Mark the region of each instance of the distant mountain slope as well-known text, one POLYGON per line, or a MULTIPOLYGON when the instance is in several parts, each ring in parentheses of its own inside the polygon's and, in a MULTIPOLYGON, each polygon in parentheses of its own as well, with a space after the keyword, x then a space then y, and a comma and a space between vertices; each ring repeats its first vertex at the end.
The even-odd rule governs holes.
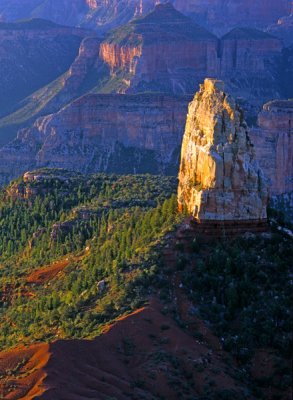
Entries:
POLYGON ((235 27, 240 26, 247 26, 262 29, 275 22, 281 17, 290 15, 291 7, 291 0, 203 0, 174 0, 175 7, 182 12, 193 17, 197 21, 212 29, 214 33, 222 34, 235 27))
POLYGON ((60 24, 75 26, 83 26, 92 28, 102 32, 108 31, 113 28, 126 23, 133 18, 149 12, 156 4, 156 0, 104 0, 100 1, 96 0, 20 0, 0 0, 0 17, 4 20, 12 21, 23 18, 46 18, 60 24))
POLYGON ((61 26, 45 20, 34 19, 16 23, 0 23, 0 116, 4 115, 16 108, 17 104, 26 97, 64 73, 69 68, 77 53, 82 39, 90 33, 81 29, 61 26))
MULTIPOLYGON (((32 17, 47 18, 57 23, 90 27, 101 32, 106 32, 128 22, 133 18, 148 13, 156 4, 168 2, 164 0, 57 0, 0 0, 0 18, 10 20, 32 17)), ((281 17, 290 15, 291 0, 178 0, 171 0, 175 7, 186 15, 193 17, 198 22, 203 24, 216 33, 222 34, 236 26, 243 25, 262 29, 277 21, 281 17)))

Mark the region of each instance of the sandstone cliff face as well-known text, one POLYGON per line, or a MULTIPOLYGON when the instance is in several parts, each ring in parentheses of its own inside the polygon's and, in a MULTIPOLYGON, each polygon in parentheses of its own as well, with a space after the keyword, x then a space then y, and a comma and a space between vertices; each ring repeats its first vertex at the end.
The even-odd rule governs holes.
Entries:
MULTIPOLYGON (((69 69, 55 80, 27 97, 25 101, 14 105, 14 112, 3 117, 0 121, 0 146, 6 144, 16 137, 17 131, 24 126, 30 126, 39 116, 54 113, 67 104, 77 98, 89 91, 99 83, 109 72, 99 58, 99 50, 101 39, 94 37, 88 37, 82 40, 77 57, 73 61, 69 69)), ((23 79, 27 75, 23 74, 18 76, 11 76, 10 88, 6 87, 9 93, 14 92, 14 87, 19 80, 23 79)), ((31 83, 33 75, 30 78, 23 87, 29 86, 30 91, 37 82, 31 83)), ((39 71, 42 77, 47 78, 46 69, 39 71)), ((28 62, 33 62, 33 66, 36 67, 34 58, 30 57, 28 62)), ((8 101, 3 92, 3 102, 7 105, 8 101)), ((65 56, 63 53, 60 58, 60 64, 65 56)), ((49 60, 56 65, 54 57, 49 60)), ((1 76, 0 78, 0 87, 8 83, 2 85, 1 76)), ((46 48, 39 52, 41 56, 46 48)), ((40 65, 48 59, 44 58, 40 65)), ((59 70, 62 65, 58 65, 59 70)), ((16 95, 21 95, 18 91, 16 95)), ((63 40, 59 39, 60 43, 63 40)), ((36 58, 38 56, 36 51, 36 58)))
POLYGON ((142 172, 159 173, 176 173, 188 101, 191 99, 185 96, 177 97, 158 95, 88 95, 77 100, 57 113, 37 120, 31 129, 21 129, 16 140, 0 150, 0 183, 6 182, 26 171, 38 167, 56 167, 69 169, 82 172, 94 172, 101 171, 125 173, 138 173, 142 172))
POLYGON ((258 120, 258 128, 252 130, 251 135, 259 162, 266 176, 269 180, 270 188, 270 192, 273 197, 287 193, 293 192, 293 100, 284 101, 278 100, 265 104, 262 111, 259 115, 258 120))
POLYGON ((100 59, 111 69, 112 83, 107 87, 106 92, 120 92, 134 93, 148 91, 165 92, 178 94, 187 93, 194 93, 198 85, 207 76, 224 79, 231 93, 236 96, 250 98, 257 108, 270 99, 282 96, 279 76, 276 72, 281 62, 283 45, 279 39, 261 31, 250 28, 235 28, 221 39, 195 24, 176 10, 170 3, 156 5, 155 9, 145 17, 134 20, 110 34, 100 47, 100 59))
POLYGON ((114 74, 116 70, 123 69, 127 73, 135 74, 136 70, 137 60, 142 54, 142 45, 141 43, 135 46, 128 46, 130 45, 121 46, 105 42, 101 44, 100 51, 100 57, 105 63, 109 65, 112 74, 114 74))
POLYGON ((236 105, 234 100, 224 92, 224 82, 210 79, 206 79, 189 107, 181 154, 181 161, 179 177, 178 202, 181 210, 185 209, 199 222, 209 221, 260 221, 266 219, 267 193, 261 171, 257 165, 255 155, 248 134, 248 130, 241 111, 236 105))
POLYGON ((209 32, 195 24, 189 19, 174 9, 171 3, 157 5, 154 11, 143 18, 137 19, 111 34, 101 46, 100 57, 110 67, 112 75, 117 76, 126 83, 125 90, 132 92, 153 91, 179 93, 193 93, 197 83, 206 75, 215 75, 217 71, 217 53, 218 39, 209 32))
POLYGON ((96 78, 95 82, 97 83, 100 77, 98 71, 100 64, 98 55, 101 41, 100 38, 90 37, 83 40, 80 46, 78 55, 72 64, 69 70, 64 77, 63 80, 64 91, 69 90, 72 92, 71 98, 74 98, 77 94, 81 94, 81 91, 78 91, 87 78, 91 71, 94 70, 95 78, 96 78))

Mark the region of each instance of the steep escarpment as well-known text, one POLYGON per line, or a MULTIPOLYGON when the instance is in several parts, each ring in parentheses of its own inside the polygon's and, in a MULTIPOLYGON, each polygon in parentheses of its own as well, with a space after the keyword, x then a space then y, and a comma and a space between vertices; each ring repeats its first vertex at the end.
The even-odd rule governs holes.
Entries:
POLYGON ((0 14, 3 20, 12 21, 35 17, 48 19, 57 23, 74 26, 79 24, 81 17, 89 11, 89 5, 86 4, 86 0, 60 0, 56 1, 52 0, 47 1, 43 0, 1 0, 0 5, 0 14))
POLYGON ((158 4, 154 11, 142 18, 135 19, 128 24, 116 30, 101 44, 100 53, 100 58, 110 68, 111 78, 101 89, 107 92, 135 92, 153 91, 179 93, 194 93, 198 84, 207 76, 224 79, 231 92, 234 96, 245 97, 257 107, 273 97, 280 97, 282 93, 281 76, 287 67, 286 62, 279 68, 282 58, 283 43, 277 38, 254 28, 235 28, 220 39, 193 22, 175 9, 171 3, 158 4))
POLYGON ((110 171, 134 173, 145 172, 176 172, 180 147, 189 97, 185 96, 174 97, 165 95, 87 95, 75 101, 55 114, 38 119, 31 128, 21 130, 16 140, 7 145, 0 150, 0 167, 2 183, 24 172, 37 166, 46 166, 66 168, 84 172, 97 171, 110 171))
POLYGON ((227 32, 228 30, 237 26, 247 26, 260 28, 264 28, 278 20, 282 15, 289 15, 291 4, 290 0, 237 0, 239 1, 231 0, 174 0, 174 4, 177 9, 187 14, 191 15, 198 21, 205 24, 216 33, 220 33, 227 32))
POLYGON ((276 100, 265 104, 262 111, 258 117, 258 127, 251 131, 251 136, 254 143, 257 157, 262 168, 269 182, 270 192, 272 200, 272 205, 282 209, 288 215, 289 219, 293 220, 293 132, 292 128, 293 122, 293 100, 284 101, 276 100))
POLYGON ((196 83, 205 76, 211 74, 216 74, 217 64, 217 38, 209 32, 194 23, 176 10, 170 3, 157 5, 154 11, 142 18, 135 19, 127 25, 113 32, 101 46, 100 56, 103 61, 110 66, 113 79, 119 79, 124 82, 124 90, 133 92, 154 91, 180 93, 194 92, 196 83))
POLYGON ((289 97, 292 90, 286 81, 290 74, 290 50, 282 51, 282 45, 279 40, 263 32, 251 29, 236 29, 220 40, 206 30, 195 24, 189 19, 177 11, 169 3, 159 5, 147 16, 137 19, 113 32, 101 44, 97 38, 89 38, 83 41, 77 57, 64 75, 40 89, 15 107, 14 111, 0 120, 1 137, 9 131, 11 137, 21 127, 26 126, 39 116, 55 112, 76 98, 91 90, 97 93, 131 93, 154 92, 178 94, 194 93, 199 83, 207 76, 224 79, 231 93, 235 96, 241 97, 251 104, 245 108, 252 110, 252 117, 256 117, 259 107, 268 100, 282 96, 289 97))
POLYGON ((178 200, 180 210, 186 209, 198 222, 223 221, 264 221, 266 218, 267 192, 261 172, 256 162, 256 158, 248 134, 248 130, 241 111, 230 96, 225 93, 224 82, 206 79, 189 108, 181 154, 181 161, 179 177, 178 200))
POLYGON ((280 40, 268 34, 258 30, 249 28, 236 28, 221 38, 221 50, 219 75, 227 82, 234 95, 248 97, 254 97, 256 100, 260 98, 263 102, 275 96, 280 96, 281 91, 279 77, 275 71, 277 63, 281 58, 283 45, 280 40))
POLYGON ((32 17, 45 18, 55 22, 72 26, 84 26, 88 28, 92 28, 102 33, 116 27, 129 21, 134 17, 140 16, 147 13, 154 7, 156 0, 57 0, 0 0, 0 19, 10 21, 32 17))
MULTIPOLYGON (((69 25, 79 25, 94 28, 102 33, 128 22, 135 17, 144 15, 152 9, 156 4, 167 2, 163 0, 61 0, 57 1, 53 0, 0 0, 0 19, 13 20, 32 17, 46 18, 58 23, 69 25)), ((171 0, 175 8, 216 32, 221 34, 236 26, 248 26, 260 28, 264 28, 277 21, 280 17, 290 15, 290 0, 281 0, 277 1, 271 0, 231 0, 171 0)))
POLYGON ((35 120, 38 116, 54 113, 71 101, 87 92, 98 84, 108 72, 98 57, 101 39, 94 37, 87 37, 81 41, 77 57, 75 58, 67 71, 52 82, 33 93, 23 101, 17 104, 13 112, 8 114, 0 119, 0 144, 5 144, 15 137, 18 130, 23 126, 27 126, 35 120))
POLYGON ((80 29, 60 26, 44 20, 33 19, 25 22, 13 23, 0 23, 0 68, 1 72, 0 79, 0 106, 1 110, 0 115, 3 115, 15 107, 17 103, 36 90, 50 82, 66 71, 70 66, 77 54, 80 43, 84 37, 88 35, 88 32, 80 29))

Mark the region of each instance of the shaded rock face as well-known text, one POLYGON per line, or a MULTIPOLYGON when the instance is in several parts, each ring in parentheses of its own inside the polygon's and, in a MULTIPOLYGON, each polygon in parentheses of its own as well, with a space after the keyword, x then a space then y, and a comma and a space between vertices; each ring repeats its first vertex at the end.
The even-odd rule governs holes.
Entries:
POLYGON ((86 3, 86 0, 51 0, 47 1, 43 0, 0 0, 0 14, 3 20, 12 21, 35 17, 48 19, 57 23, 69 25, 73 26, 78 24, 81 17, 89 11, 89 7, 86 3))
POLYGON ((144 172, 157 173, 175 174, 177 169, 180 147, 189 97, 185 96, 176 97, 160 95, 88 95, 75 101, 57 113, 37 120, 32 128, 20 130, 17 139, 0 149, 0 183, 6 182, 26 171, 39 167, 55 167, 69 169, 82 172, 94 172, 101 171, 123 173, 140 173, 144 172))
POLYGON ((220 47, 219 70, 218 76, 226 82, 230 92, 235 96, 249 98, 251 103, 256 103, 258 107, 273 97, 282 97, 279 75, 276 72, 277 66, 282 57, 282 43, 279 39, 261 31, 250 28, 235 28, 226 35, 222 37, 220 47))
POLYGON ((269 183, 269 187, 271 200, 271 204, 274 208, 282 210, 293 220, 293 100, 282 101, 277 100, 265 104, 258 118, 258 127, 251 130, 251 135, 255 148, 257 157, 262 168, 269 183))
POLYGON ((180 211, 186 209, 195 219, 201 222, 210 221, 261 221, 266 219, 267 193, 261 171, 257 165, 255 155, 248 134, 248 130, 241 111, 230 96, 224 92, 224 82, 207 78, 192 102, 190 103, 181 153, 181 161, 179 177, 178 202, 180 211))
MULTIPOLYGON (((135 17, 145 15, 158 3, 165 3, 165 0, 43 0, 0 0, 0 20, 6 20, 10 21, 33 17, 46 18, 58 23, 91 27, 101 32, 105 32, 128 22, 135 17)), ((248 26, 262 28, 274 23, 281 17, 289 15, 290 11, 290 0, 175 0, 171 0, 176 9, 192 17, 197 21, 204 24, 216 33, 221 34, 236 26, 248 26)))
POLYGON ((288 47, 288 46, 293 45, 293 3, 292 5, 292 10, 291 15, 280 18, 277 23, 271 25, 267 28, 267 32, 283 40, 284 44, 288 47))
POLYGON ((261 31, 249 28, 235 28, 221 39, 221 69, 220 74, 228 76, 235 71, 240 72, 248 72, 251 74, 265 72, 268 66, 267 62, 274 57, 279 56, 282 50, 282 44, 280 40, 261 31))
POLYGON ((282 16, 290 14, 291 0, 211 0, 210 0, 174 0, 174 4, 177 9, 187 14, 191 15, 198 21, 205 24, 215 32, 221 34, 236 26, 247 26, 260 28, 264 28, 278 20, 282 16))
MULTIPOLYGON (((56 112, 70 102, 91 90, 108 72, 104 65, 98 57, 101 39, 94 37, 87 37, 81 41, 78 54, 67 71, 58 77, 57 79, 33 93, 22 102, 14 104, 13 113, 9 113, 0 120, 0 147, 8 143, 16 137, 17 131, 23 127, 33 124, 36 119, 41 116, 51 114, 56 112)), ((10 81, 10 90, 16 85, 17 79, 10 81)), ((47 79, 46 70, 41 70, 40 76, 47 79)), ((30 91, 33 87, 30 77, 27 86, 30 91)), ((7 97, 3 96, 3 102, 7 102, 7 97)), ((56 65, 55 58, 51 58, 56 65)), ((23 80, 23 75, 18 78, 23 80)), ((0 88, 1 86, 1 76, 0 78, 0 88)), ((0 93, 0 102, 2 97, 0 93)), ((11 92, 8 87, 7 91, 11 92)), ((17 91, 17 95, 21 94, 17 91)))
POLYGON ((259 115, 258 120, 259 129, 251 132, 255 144, 256 152, 265 173, 270 180, 272 195, 293 191, 293 100, 284 101, 280 100, 276 100, 265 104, 262 111, 259 115))
POLYGON ((110 30, 129 21, 133 18, 148 13, 154 6, 157 0, 57 0, 0 0, 0 20, 14 21, 20 19, 35 17, 48 19, 57 23, 65 24, 71 26, 82 26, 95 29, 102 33, 110 30))
POLYGON ((0 115, 30 94, 55 79, 69 68, 77 53, 81 42, 84 37, 88 35, 88 32, 81 29, 60 26, 44 20, 33 20, 21 23, 0 23, 0 115))

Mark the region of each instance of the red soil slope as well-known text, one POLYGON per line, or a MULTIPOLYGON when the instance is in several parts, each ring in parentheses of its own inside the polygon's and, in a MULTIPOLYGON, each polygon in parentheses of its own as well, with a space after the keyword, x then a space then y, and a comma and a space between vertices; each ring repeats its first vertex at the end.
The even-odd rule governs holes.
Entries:
POLYGON ((43 381, 46 375, 44 368, 48 362, 50 356, 49 349, 49 345, 45 344, 39 344, 29 347, 19 347, 11 351, 0 353, 0 399, 15 400, 21 399, 30 400, 41 394, 44 390, 43 381))
POLYGON ((60 272, 69 265, 70 261, 68 259, 66 260, 62 260, 45 267, 43 267, 35 271, 34 271, 27 277, 26 282, 29 283, 39 284, 43 284, 51 280, 57 276, 59 272, 60 272))
POLYGON ((163 306, 154 300, 149 306, 119 320, 95 340, 80 340, 58 341, 49 345, 36 345, 27 349, 19 348, 9 352, 2 353, 0 357, 0 381, 3 398, 12 400, 36 398, 46 400, 68 399, 72 400, 93 399, 144 399, 165 398, 169 400, 184 399, 202 393, 207 386, 212 386, 213 391, 227 389, 237 389, 236 384, 229 374, 231 360, 227 357, 229 365, 224 362, 224 353, 219 347, 199 341, 177 326, 173 319, 164 314, 163 306), (17 377, 12 376, 11 369, 17 377))

